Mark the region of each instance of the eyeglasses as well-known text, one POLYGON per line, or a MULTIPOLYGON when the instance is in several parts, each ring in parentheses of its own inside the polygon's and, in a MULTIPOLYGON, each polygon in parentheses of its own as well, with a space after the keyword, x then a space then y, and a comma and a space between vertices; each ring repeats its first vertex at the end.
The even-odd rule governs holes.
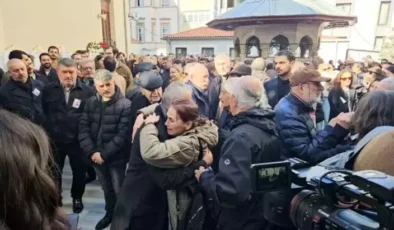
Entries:
POLYGON ((348 78, 341 78, 342 81, 351 80, 353 79, 350 77, 348 78))

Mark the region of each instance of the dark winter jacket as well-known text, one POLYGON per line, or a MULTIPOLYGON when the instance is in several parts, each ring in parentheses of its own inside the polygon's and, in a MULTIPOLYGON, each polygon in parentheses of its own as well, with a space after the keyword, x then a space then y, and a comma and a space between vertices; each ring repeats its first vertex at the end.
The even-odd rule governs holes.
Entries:
POLYGON ((343 112, 345 113, 350 112, 353 107, 355 100, 355 91, 352 89, 349 90, 349 96, 345 94, 345 93, 342 88, 338 88, 340 89, 331 89, 328 96, 328 100, 330 105, 330 114, 329 119, 335 118, 337 116, 341 113, 343 112))
POLYGON ((35 80, 41 81, 44 85, 50 84, 49 83, 49 81, 47 77, 39 72, 35 70, 34 69, 35 80))
POLYGON ((186 84, 190 87, 192 94, 192 99, 198 106, 200 114, 201 114, 210 119, 215 119, 214 115, 212 118, 212 110, 211 106, 209 102, 209 92, 208 90, 204 91, 201 90, 196 87, 192 82, 188 81, 186 84))
POLYGON ((280 160, 280 142, 276 131, 274 119, 274 114, 272 110, 252 109, 234 116, 230 122, 229 126, 231 131, 223 145, 219 162, 219 170, 215 176, 212 171, 207 171, 202 174, 200 178, 200 183, 203 189, 221 205, 221 210, 218 222, 220 229, 227 230, 237 229, 250 230, 260 229, 264 223, 263 212, 262 197, 257 194, 252 194, 251 190, 253 181, 251 181, 250 172, 250 168, 251 164, 266 162, 271 162, 280 160))
POLYGON ((37 124, 41 125, 45 122, 45 117, 42 106, 42 93, 44 85, 40 81, 34 80, 29 78, 25 84, 15 81, 12 79, 8 80, 4 85, 0 87, 0 107, 9 111, 17 114, 37 124))
POLYGON ((54 82, 45 86, 43 93, 43 107, 46 118, 45 127, 51 140, 56 143, 78 143, 79 123, 87 100, 94 95, 93 90, 84 84, 79 80, 77 80, 75 87, 71 89, 68 101, 68 103, 66 102, 64 89, 60 82, 54 82))
POLYGON ((90 158, 95 152, 100 152, 105 163, 114 164, 126 161, 130 150, 131 129, 130 125, 131 109, 131 102, 122 95, 118 87, 110 101, 103 102, 101 96, 97 95, 87 100, 82 117, 81 118, 79 128, 79 139, 80 145, 85 154, 90 158))
POLYGON ((42 66, 37 73, 41 73, 44 77, 45 75, 50 83, 51 82, 59 81, 58 74, 57 76, 57 71, 53 68, 51 68, 48 74, 48 76, 46 73, 44 68, 42 66))
POLYGON ((281 149, 283 158, 289 158, 296 157, 312 163, 317 163, 326 159, 332 156, 350 149, 350 146, 346 145, 340 145, 349 132, 338 124, 335 127, 327 126, 321 131, 317 132, 313 121, 311 118, 310 114, 314 112, 313 108, 307 105, 297 97, 291 93, 281 100, 275 109, 275 118, 279 134, 283 148, 281 149))
POLYGON ((131 104, 131 127, 133 127, 136 119, 137 118, 137 114, 138 110, 139 110, 148 106, 152 104, 150 102, 142 93, 138 93, 134 98, 131 104))

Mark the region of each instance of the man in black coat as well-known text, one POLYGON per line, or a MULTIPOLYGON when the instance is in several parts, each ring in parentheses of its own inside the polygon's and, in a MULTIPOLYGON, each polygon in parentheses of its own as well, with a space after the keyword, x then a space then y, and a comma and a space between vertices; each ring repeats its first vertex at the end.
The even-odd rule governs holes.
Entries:
POLYGON ((9 72, 11 77, 0 89, 0 107, 15 113, 37 124, 42 125, 45 120, 45 116, 43 112, 42 105, 42 95, 43 85, 41 82, 32 79, 28 77, 27 69, 25 64, 22 60, 16 59, 11 59, 7 64, 9 72))
POLYGON ((52 67, 52 61, 50 55, 47 53, 41 53, 39 57, 41 65, 41 66, 38 72, 47 77, 48 81, 51 82, 59 81, 57 74, 57 70, 52 67))
POLYGON ((140 91, 135 97, 132 102, 131 109, 131 127, 133 127, 136 119, 138 110, 148 106, 154 103, 160 103, 162 96, 162 87, 163 81, 160 75, 153 71, 144 71, 146 72, 141 72, 139 78, 135 79, 135 84, 140 86, 140 91))
POLYGON ((85 190, 85 176, 87 165, 82 149, 80 148, 78 138, 79 122, 87 100, 94 95, 93 90, 81 82, 77 79, 77 65, 69 58, 59 60, 58 69, 59 82, 56 81, 49 84, 44 88, 43 95, 43 108, 46 115, 46 120, 45 127, 53 145, 54 158, 58 168, 53 172, 60 192, 62 187, 62 173, 66 156, 70 157, 69 158, 73 174, 73 178, 71 190, 71 195, 73 199, 73 209, 74 213, 80 213, 83 209, 82 197, 85 190))
MULTIPOLYGON (((113 230, 123 229, 132 230, 168 230, 167 190, 173 190, 187 185, 187 184, 195 182, 194 175, 194 171, 200 166, 208 166, 203 160, 199 161, 188 167, 184 167, 177 169, 160 169, 149 165, 142 159, 140 151, 140 139, 138 130, 135 136, 130 156, 129 165, 119 198, 118 202, 115 209, 114 218, 110 228, 113 230)), ((160 118, 156 125, 159 133, 158 136, 161 142, 168 139, 165 123, 167 119, 166 112, 172 102, 177 99, 190 99, 190 90, 184 83, 176 82, 170 85, 163 94, 163 99, 161 104, 155 107, 154 111, 160 118)))
POLYGON ((131 102, 125 98, 115 84, 112 73, 107 70, 98 70, 95 74, 94 78, 97 95, 89 99, 86 103, 79 127, 79 141, 84 153, 94 162, 93 166, 104 191, 106 206, 105 205, 106 214, 103 219, 98 222, 95 229, 104 229, 109 226, 112 220, 114 209, 120 189, 124 180, 127 160, 130 151, 131 135, 130 119, 131 115, 131 102))
POLYGON ((266 224, 263 217, 263 205, 261 195, 255 194, 251 192, 253 182, 250 177, 250 168, 251 164, 271 162, 280 160, 280 142, 275 127, 274 114, 271 109, 260 109, 261 105, 268 106, 265 102, 261 102, 262 85, 259 79, 249 76, 245 76, 236 80, 232 88, 232 95, 230 105, 230 111, 233 117, 229 124, 230 132, 222 147, 219 162, 218 172, 215 175, 212 170, 205 170, 202 166, 196 173, 196 177, 203 189, 208 194, 221 206, 220 214, 218 218, 218 225, 221 230, 239 230, 237 229, 250 230, 262 229, 266 224))
POLYGON ((43 75, 34 69, 34 65, 33 56, 31 56, 29 55, 27 60, 25 62, 27 69, 28 74, 30 78, 37 80, 41 82, 45 85, 46 85, 50 82, 49 81, 45 75, 43 75))

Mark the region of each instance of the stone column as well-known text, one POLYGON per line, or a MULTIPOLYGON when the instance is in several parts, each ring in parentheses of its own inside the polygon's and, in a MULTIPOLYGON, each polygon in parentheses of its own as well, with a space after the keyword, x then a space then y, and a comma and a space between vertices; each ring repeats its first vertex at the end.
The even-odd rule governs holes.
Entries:
POLYGON ((289 46, 290 50, 294 55, 297 49, 298 49, 299 45, 298 43, 291 43, 289 46))
POLYGON ((246 58, 247 52, 246 48, 247 49, 246 45, 245 44, 241 44, 240 47, 240 61, 245 60, 246 58))

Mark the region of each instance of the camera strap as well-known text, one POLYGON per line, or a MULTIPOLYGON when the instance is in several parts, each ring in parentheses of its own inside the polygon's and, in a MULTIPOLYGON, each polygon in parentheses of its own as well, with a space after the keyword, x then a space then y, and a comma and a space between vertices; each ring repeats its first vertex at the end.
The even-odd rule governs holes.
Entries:
POLYGON ((385 132, 392 131, 394 128, 393 126, 379 126, 372 130, 357 143, 353 150, 349 150, 329 158, 322 162, 318 164, 318 165, 335 169, 347 169, 351 162, 353 162, 353 161, 366 145, 376 137, 381 134, 385 132))

